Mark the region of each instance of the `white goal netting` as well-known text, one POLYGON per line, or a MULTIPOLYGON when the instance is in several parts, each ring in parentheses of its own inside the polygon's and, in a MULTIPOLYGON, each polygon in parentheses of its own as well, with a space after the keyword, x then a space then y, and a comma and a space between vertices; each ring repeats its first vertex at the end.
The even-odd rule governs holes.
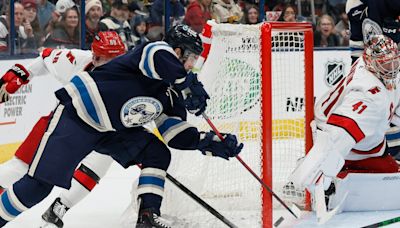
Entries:
MULTIPOLYGON (((203 83, 211 98, 206 112, 216 126, 220 131, 235 134, 245 146, 240 156, 260 177, 267 175, 262 172, 264 155, 262 149, 262 144, 267 142, 262 133, 262 93, 272 93, 272 136, 273 158, 272 165, 273 189, 278 195, 289 201, 303 202, 305 193, 291 190, 282 191, 289 175, 294 168, 297 160, 305 154, 304 130, 305 126, 304 91, 305 87, 304 64, 304 37, 302 32, 280 31, 272 32, 272 82, 272 91, 266 91, 263 87, 261 82, 271 76, 261 74, 261 55, 260 49, 261 25, 229 25, 225 24, 213 26, 213 36, 210 54, 198 77, 203 83)), ((174 150, 170 167, 168 172, 227 218, 240 227, 262 227, 262 197, 261 186, 235 158, 228 161, 219 158, 203 156, 200 151, 180 151, 174 150)), ((162 213, 174 217, 180 227, 225 227, 222 223, 167 180, 165 190, 166 192, 162 209, 162 213)), ((211 130, 204 119, 190 116, 189 122, 205 131, 211 130)), ((274 207, 279 205, 274 203, 274 207)))

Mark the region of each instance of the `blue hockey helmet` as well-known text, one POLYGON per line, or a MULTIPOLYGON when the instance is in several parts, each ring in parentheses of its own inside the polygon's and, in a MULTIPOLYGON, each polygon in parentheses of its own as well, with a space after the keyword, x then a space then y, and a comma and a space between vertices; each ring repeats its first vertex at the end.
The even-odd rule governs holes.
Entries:
POLYGON ((164 39, 164 41, 174 48, 179 48, 181 49, 183 53, 189 51, 197 55, 200 55, 203 49, 202 46, 202 42, 200 36, 193 30, 188 26, 186 25, 180 24, 171 28, 167 33, 164 39))

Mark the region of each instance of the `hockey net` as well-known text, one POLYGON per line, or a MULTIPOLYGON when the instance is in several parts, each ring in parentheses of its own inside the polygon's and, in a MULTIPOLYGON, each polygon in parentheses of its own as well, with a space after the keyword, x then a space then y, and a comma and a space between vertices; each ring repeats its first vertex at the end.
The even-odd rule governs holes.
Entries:
MULTIPOLYGON (((199 76, 211 98, 206 111, 211 120, 221 132, 236 134, 245 147, 239 156, 273 189, 275 193, 287 202, 295 202, 306 207, 307 201, 302 190, 284 189, 288 177, 294 168, 298 159, 302 157, 310 146, 311 140, 309 126, 313 111, 312 34, 311 25, 304 23, 267 23, 258 25, 239 25, 219 24, 213 26, 211 50, 199 76)), ((273 219, 273 210, 280 206, 261 186, 235 158, 228 161, 219 158, 203 156, 200 152, 173 150, 172 161, 168 172, 227 218, 240 227, 270 227, 273 219)), ((163 214, 172 216, 178 227, 223 227, 223 224, 172 184, 167 182, 162 210, 163 214)), ((206 132, 211 129, 202 118, 190 117, 188 121, 206 132)))

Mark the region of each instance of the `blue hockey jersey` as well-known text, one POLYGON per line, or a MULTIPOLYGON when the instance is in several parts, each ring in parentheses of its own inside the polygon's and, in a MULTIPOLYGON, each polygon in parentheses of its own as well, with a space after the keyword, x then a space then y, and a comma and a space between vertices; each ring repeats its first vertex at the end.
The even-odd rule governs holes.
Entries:
POLYGON ((186 111, 183 104, 183 100, 180 91, 177 91, 176 87, 185 82, 187 73, 184 68, 173 49, 166 42, 161 41, 143 44, 123 55, 118 57, 91 72, 82 72, 73 77, 70 83, 55 93, 57 97, 67 110, 75 113, 85 122, 100 132, 113 131, 140 126, 155 119, 163 113, 173 116, 179 116, 181 120, 186 120, 186 111))
POLYGON ((346 3, 346 12, 349 18, 350 26, 350 48, 352 52, 352 56, 357 57, 361 56, 364 48, 364 36, 367 36, 369 31, 363 31, 362 25, 365 19, 369 20, 370 24, 367 30, 380 30, 379 33, 386 35, 398 43, 400 42, 400 25, 399 21, 400 13, 400 0, 348 0, 346 3))

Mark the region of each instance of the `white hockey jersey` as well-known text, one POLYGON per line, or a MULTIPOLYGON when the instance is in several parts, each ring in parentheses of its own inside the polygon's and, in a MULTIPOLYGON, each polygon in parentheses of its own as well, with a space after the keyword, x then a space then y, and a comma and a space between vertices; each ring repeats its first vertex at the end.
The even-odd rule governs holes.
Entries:
POLYGON ((315 107, 315 121, 318 128, 328 133, 332 139, 336 149, 343 155, 346 160, 359 160, 371 157, 381 156, 384 152, 386 147, 385 134, 389 127, 390 123, 399 124, 399 119, 400 111, 398 107, 400 96, 400 88, 393 90, 387 90, 381 81, 365 68, 365 64, 362 58, 359 58, 352 67, 350 74, 341 81, 318 101, 315 107))
POLYGON ((69 82, 76 73, 83 71, 92 66, 92 55, 91 51, 87 51, 76 49, 53 49, 47 48, 42 51, 39 57, 35 58, 26 68, 30 74, 29 80, 31 80, 33 77, 47 75, 49 74, 57 79, 61 83, 64 85, 69 82))

